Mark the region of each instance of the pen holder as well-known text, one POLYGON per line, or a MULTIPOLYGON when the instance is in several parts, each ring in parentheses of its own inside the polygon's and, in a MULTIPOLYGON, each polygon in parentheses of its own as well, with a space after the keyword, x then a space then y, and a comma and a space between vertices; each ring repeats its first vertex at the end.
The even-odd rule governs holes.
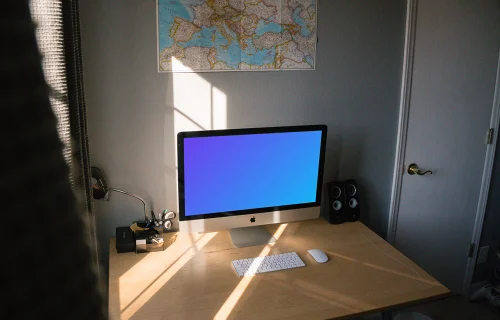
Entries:
POLYGON ((164 238, 163 230, 163 226, 156 226, 158 227, 153 227, 148 230, 139 230, 134 232, 135 236, 135 248, 136 253, 145 253, 149 252, 162 251, 166 249, 164 238))

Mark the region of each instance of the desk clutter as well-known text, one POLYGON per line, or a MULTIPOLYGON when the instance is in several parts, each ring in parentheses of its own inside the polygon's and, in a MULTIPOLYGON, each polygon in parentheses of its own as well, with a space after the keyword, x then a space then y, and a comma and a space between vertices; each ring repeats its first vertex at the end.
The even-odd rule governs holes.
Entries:
POLYGON ((161 251, 165 249, 165 243, 163 235, 163 229, 170 230, 172 226, 172 221, 176 216, 176 212, 165 210, 156 217, 155 213, 151 210, 151 218, 147 217, 148 206, 146 200, 136 194, 116 188, 108 186, 103 174, 100 169, 96 167, 92 167, 92 188, 93 198, 97 200, 102 200, 109 201, 109 193, 114 192, 135 198, 142 202, 144 210, 144 220, 134 221, 129 227, 116 227, 116 249, 118 253, 129 252, 143 253, 144 252, 161 251))
POLYGON ((134 221, 129 227, 116 227, 116 249, 118 253, 131 252, 142 253, 158 251, 162 251, 166 248, 163 233, 164 235, 164 229, 170 230, 172 226, 172 221, 176 216, 176 212, 165 210, 159 215, 159 219, 157 219, 153 211, 151 211, 151 219, 143 221, 134 221))

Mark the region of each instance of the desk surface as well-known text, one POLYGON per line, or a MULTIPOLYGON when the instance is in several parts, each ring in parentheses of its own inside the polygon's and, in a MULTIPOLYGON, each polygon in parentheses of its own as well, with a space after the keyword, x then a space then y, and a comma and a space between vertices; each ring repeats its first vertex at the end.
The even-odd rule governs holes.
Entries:
POLYGON ((243 248, 233 248, 228 231, 208 233, 169 233, 166 239, 170 245, 165 251, 144 254, 126 253, 116 254, 114 238, 110 240, 109 309, 110 319, 296 319, 316 319, 343 318, 410 305, 450 294, 449 290, 360 222, 331 225, 322 219, 318 219, 279 225, 270 225, 265 227, 279 239, 274 245, 259 246, 243 248), (274 272, 239 278, 231 265, 231 260, 296 251, 307 267, 274 272), (325 250, 330 260, 326 263, 318 265, 306 251, 313 248, 325 250))

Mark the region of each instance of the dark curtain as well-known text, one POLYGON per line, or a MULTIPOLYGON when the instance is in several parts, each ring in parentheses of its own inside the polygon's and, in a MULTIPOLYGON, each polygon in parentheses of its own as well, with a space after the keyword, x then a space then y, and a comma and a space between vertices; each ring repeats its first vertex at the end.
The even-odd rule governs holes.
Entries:
POLYGON ((64 48, 68 95, 68 101, 70 120, 70 131, 73 138, 73 150, 74 158, 78 163, 78 170, 74 170, 79 178, 75 179, 75 183, 83 192, 83 196, 89 223, 89 234, 94 250, 94 258, 97 268, 97 272, 99 272, 98 263, 99 259, 98 255, 95 216, 92 193, 91 180, 91 172, 89 144, 87 130, 86 108, 83 75, 83 62, 80 29, 79 6, 79 0, 63 0, 62 4, 64 39, 64 48))
MULTIPOLYGON (((83 158, 88 158, 88 144, 81 146, 82 133, 71 142, 67 133, 68 121, 71 127, 74 120, 84 128, 84 107, 73 111, 73 100, 82 95, 83 86, 78 94, 73 93, 74 87, 70 83, 64 91, 66 62, 62 64, 63 69, 57 68, 48 77, 45 69, 47 65, 61 66, 61 55, 44 62, 44 69, 35 35, 35 25, 32 20, 28 0, 10 0, 0 9, 0 39, 2 46, 0 53, 0 124, 2 132, 0 139, 1 161, 0 172, 3 180, 0 186, 4 232, 3 271, 2 289, 5 301, 2 315, 9 319, 105 319, 95 264, 95 251, 89 237, 88 209, 93 207, 87 204, 85 211, 78 203, 80 184, 83 188, 89 180, 82 172, 80 179, 70 168, 85 164, 83 158), (57 113, 55 102, 69 105, 65 112, 57 113), (80 115, 79 119, 73 120, 73 112, 80 115), (71 158, 81 159, 72 162, 71 158), (51 76, 55 82, 50 81, 51 76)), ((55 13, 53 29, 58 30, 58 5, 39 8, 48 15, 55 13)), ((47 49, 56 51, 63 37, 56 33, 53 45, 47 49)), ((79 71, 68 71, 68 79, 73 78, 72 72, 81 80, 81 62, 80 58, 79 71)))
POLYGON ((30 0, 31 10, 33 18, 37 24, 37 35, 38 45, 43 57, 43 68, 47 82, 51 90, 50 101, 58 122, 58 130, 60 138, 63 143, 63 154, 70 169, 70 174, 69 178, 73 188, 84 208, 89 240, 93 248, 93 258, 95 262, 96 272, 99 273, 95 220, 91 187, 91 175, 89 155, 89 146, 87 133, 85 97, 84 93, 82 52, 80 36, 79 5, 79 0, 30 0))

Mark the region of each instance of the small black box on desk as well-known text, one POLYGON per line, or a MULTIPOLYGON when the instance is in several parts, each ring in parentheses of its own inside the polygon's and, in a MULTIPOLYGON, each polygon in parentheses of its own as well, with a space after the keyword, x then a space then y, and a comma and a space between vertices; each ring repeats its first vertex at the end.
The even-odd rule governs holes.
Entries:
POLYGON ((117 227, 116 230, 116 249, 118 253, 131 252, 135 252, 135 239, 134 232, 129 228, 131 227, 117 227))

